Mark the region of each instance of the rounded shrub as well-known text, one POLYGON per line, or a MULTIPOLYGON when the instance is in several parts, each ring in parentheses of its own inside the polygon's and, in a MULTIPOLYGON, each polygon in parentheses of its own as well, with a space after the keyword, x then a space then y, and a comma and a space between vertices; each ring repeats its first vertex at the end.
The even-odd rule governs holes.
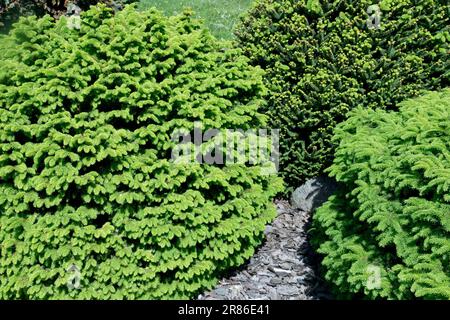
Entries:
POLYGON ((330 165, 335 147, 331 141, 333 128, 345 119, 348 111, 358 106, 392 109, 402 100, 418 95, 422 89, 433 90, 450 85, 449 45, 450 41, 450 3, 446 0, 381 0, 377 9, 372 6, 377 1, 369 0, 324 1, 316 0, 256 0, 254 6, 244 18, 236 32, 239 43, 253 64, 262 66, 267 72, 265 79, 271 92, 266 111, 270 116, 271 126, 281 129, 281 170, 286 182, 291 188, 296 187, 308 178, 317 176, 330 165))
POLYGON ((339 145, 330 172, 342 185, 342 189, 317 210, 313 218, 314 244, 323 258, 322 265, 326 274, 326 279, 333 283, 337 293, 347 297, 353 295, 372 298, 407 299, 417 297, 431 299, 450 299, 450 100, 450 88, 439 92, 433 92, 401 103, 398 112, 377 111, 358 108, 352 112, 348 120, 338 126, 334 140, 339 145))
MULTIPOLYGON (((247 163, 223 165, 175 162, 171 154, 178 143, 171 135, 179 129, 193 130, 195 122, 201 122, 205 129, 212 128, 246 129, 264 127, 266 118, 258 113, 265 93, 261 69, 250 66, 241 51, 216 40, 188 13, 168 18, 155 10, 136 12, 132 6, 119 13, 100 5, 81 14, 81 29, 69 29, 65 17, 55 22, 50 17, 21 19, 9 35, 0 39, 0 299, 157 299, 192 298, 201 290, 210 288, 223 272, 242 263, 251 256, 262 239, 265 226, 276 215, 272 199, 281 188, 281 179, 263 172, 261 166, 247 163)), ((205 153, 207 141, 198 150, 205 153)))

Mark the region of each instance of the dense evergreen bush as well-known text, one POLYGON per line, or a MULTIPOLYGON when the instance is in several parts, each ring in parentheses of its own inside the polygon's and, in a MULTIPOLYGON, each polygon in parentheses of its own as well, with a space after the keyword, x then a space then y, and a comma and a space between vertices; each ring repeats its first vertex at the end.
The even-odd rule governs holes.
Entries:
MULTIPOLYGON (((370 0, 336 0, 330 1, 308 0, 257 0, 237 30, 238 41, 254 64, 260 65, 267 70, 266 82, 271 92, 267 111, 270 116, 272 127, 282 128, 281 145, 281 166, 286 182, 294 188, 310 177, 316 176, 331 164, 334 147, 331 141, 332 131, 336 124, 344 120, 348 111, 358 106, 392 108, 406 98, 418 95, 421 89, 437 89, 449 85, 450 4, 448 0, 382 0, 379 5, 381 12, 380 28, 368 28, 368 7, 378 1, 370 0)), ((370 27, 377 20, 370 18, 370 27)))
POLYGON ((200 164, 181 164, 170 161, 174 143, 170 134, 178 128, 193 129, 193 121, 201 121, 206 128, 239 128, 244 130, 264 126, 265 116, 257 113, 266 92, 260 68, 251 67, 239 49, 233 49, 216 40, 187 14, 167 18, 155 10, 138 13, 131 6, 114 15, 112 10, 101 6, 82 13, 81 30, 69 30, 64 17, 54 23, 51 17, 22 19, 9 35, 0 39, 0 298, 46 299, 51 298, 110 298, 145 299, 193 297, 200 290, 211 287, 223 271, 241 264, 250 257, 261 240, 265 226, 276 214, 271 199, 281 189, 281 180, 274 176, 262 175, 260 166, 245 164, 223 166, 200 164), (79 270, 79 286, 75 277, 79 270))
POLYGON ((326 273, 326 278, 335 285, 339 294, 364 294, 370 298, 395 298, 404 299, 418 297, 433 299, 450 299, 450 88, 440 92, 435 92, 401 103, 399 112, 374 111, 358 108, 352 112, 350 118, 338 127, 334 140, 339 144, 334 162, 330 169, 331 175, 343 184, 343 189, 316 212, 314 218, 315 245, 324 257, 322 264, 326 273))

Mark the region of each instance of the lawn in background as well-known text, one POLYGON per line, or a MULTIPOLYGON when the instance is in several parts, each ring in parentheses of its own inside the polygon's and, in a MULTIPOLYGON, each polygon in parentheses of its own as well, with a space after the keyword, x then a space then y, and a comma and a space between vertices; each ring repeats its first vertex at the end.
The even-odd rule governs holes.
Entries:
POLYGON ((139 6, 140 9, 144 9, 152 7, 156 7, 164 12, 168 15, 176 14, 182 12, 184 8, 189 7, 195 11, 196 17, 204 20, 206 25, 216 37, 224 39, 232 39, 234 26, 238 20, 240 15, 248 9, 252 1, 253 0, 141 0, 139 6))

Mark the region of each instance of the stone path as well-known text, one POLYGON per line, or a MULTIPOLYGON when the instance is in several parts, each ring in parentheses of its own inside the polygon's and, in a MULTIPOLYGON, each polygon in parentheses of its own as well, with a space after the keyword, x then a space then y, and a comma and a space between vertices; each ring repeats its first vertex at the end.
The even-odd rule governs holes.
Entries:
POLYGON ((293 209, 286 200, 276 202, 278 215, 273 224, 266 229, 266 240, 249 262, 242 268, 221 281, 215 289, 198 297, 201 300, 214 300, 218 299, 231 300, 299 300, 328 299, 332 298, 326 289, 322 281, 317 275, 317 260, 308 244, 306 231, 310 218, 310 214, 298 209, 293 209))

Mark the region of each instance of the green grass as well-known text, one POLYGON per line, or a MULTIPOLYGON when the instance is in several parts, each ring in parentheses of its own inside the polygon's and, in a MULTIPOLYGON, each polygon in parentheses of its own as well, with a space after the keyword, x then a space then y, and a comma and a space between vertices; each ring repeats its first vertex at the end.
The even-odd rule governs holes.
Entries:
POLYGON ((239 17, 250 5, 253 0, 141 0, 139 6, 140 9, 144 9, 152 7, 156 7, 169 15, 180 13, 184 8, 189 7, 195 11, 196 17, 204 20, 206 25, 216 37, 224 39, 232 39, 234 26, 238 21, 239 17))

